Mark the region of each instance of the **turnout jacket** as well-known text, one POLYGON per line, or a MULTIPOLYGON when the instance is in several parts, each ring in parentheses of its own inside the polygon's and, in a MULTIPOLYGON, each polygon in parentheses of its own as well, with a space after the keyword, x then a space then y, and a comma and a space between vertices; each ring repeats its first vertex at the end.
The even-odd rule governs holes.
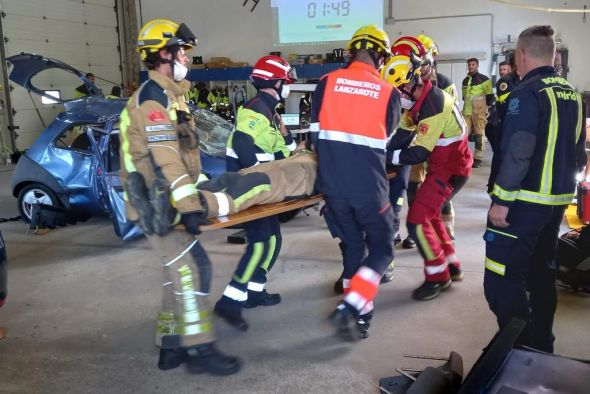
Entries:
POLYGON ((228 139, 226 151, 227 171, 236 171, 263 163, 288 157, 296 148, 296 144, 290 134, 285 137, 281 134, 279 122, 280 116, 275 110, 279 102, 276 98, 265 92, 259 91, 256 96, 251 99, 238 109, 235 127, 228 139))
POLYGON ((546 66, 537 68, 528 73, 510 95, 502 125, 500 168, 493 187, 492 200, 501 205, 510 206, 517 200, 544 205, 565 205, 570 203, 574 195, 576 172, 581 171, 587 162, 584 149, 585 133, 581 96, 566 80, 558 75, 553 67, 546 66))
POLYGON ((468 147, 465 122, 454 100, 449 94, 434 86, 429 81, 425 81, 424 92, 411 110, 403 113, 398 130, 392 138, 388 147, 388 156, 393 165, 415 164, 420 163, 428 160, 428 174, 447 176, 453 175, 466 176, 471 174, 472 154, 468 147), (408 146, 408 141, 414 138, 413 142, 408 146))
POLYGON ((472 100, 478 98, 484 98, 488 107, 494 104, 494 98, 491 80, 487 76, 478 72, 474 74, 468 74, 466 78, 462 81, 462 94, 464 102, 463 113, 465 115, 472 115, 473 111, 472 100))
POLYGON ((393 130, 398 125, 400 110, 400 92, 381 78, 378 72, 373 66, 355 60, 347 68, 333 71, 320 79, 313 96, 310 129, 313 144, 318 156, 318 190, 326 195, 344 198, 365 200, 377 198, 387 202, 389 189, 386 174, 386 144, 393 130))
POLYGON ((435 72, 436 81, 432 81, 434 85, 441 89, 447 93, 452 96, 455 101, 458 101, 458 95, 456 87, 453 81, 445 75, 438 72, 435 72))
MULTIPOLYGON (((192 119, 189 115, 188 108, 183 97, 191 86, 187 80, 177 82, 155 71, 149 71, 149 77, 129 99, 126 107, 120 115, 121 165, 121 183, 125 187, 127 174, 136 171, 142 174, 149 188, 157 178, 163 178, 170 188, 171 202, 178 212, 183 213, 203 211, 195 184, 200 172, 200 153, 196 133, 193 137, 195 142, 192 148, 181 148, 179 143, 180 123, 187 122, 192 125, 192 119)), ((138 218, 137 213, 126 197, 126 217, 135 222, 138 218)))
POLYGON ((518 76, 515 72, 512 72, 507 74, 500 78, 496 84, 496 93, 497 99, 495 104, 496 108, 496 114, 498 121, 498 125, 502 120, 506 111, 506 105, 510 94, 515 87, 519 84, 520 80, 518 76))

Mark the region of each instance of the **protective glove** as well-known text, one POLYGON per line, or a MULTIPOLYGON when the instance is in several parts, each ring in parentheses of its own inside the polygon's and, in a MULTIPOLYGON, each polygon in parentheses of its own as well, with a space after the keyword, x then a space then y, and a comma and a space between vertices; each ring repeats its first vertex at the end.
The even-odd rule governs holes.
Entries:
POLYGON ((181 223, 184 225, 187 232, 194 235, 198 235, 201 233, 200 226, 203 225, 210 224, 206 217, 204 212, 191 212, 189 213, 183 213, 181 216, 181 223))

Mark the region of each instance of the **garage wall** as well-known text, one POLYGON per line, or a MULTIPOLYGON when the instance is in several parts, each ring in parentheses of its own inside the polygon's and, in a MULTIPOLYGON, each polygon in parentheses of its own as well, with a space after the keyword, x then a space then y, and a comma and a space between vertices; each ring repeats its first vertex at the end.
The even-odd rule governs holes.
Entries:
MULTIPOLYGON (((580 90, 590 90, 590 81, 587 77, 586 65, 590 63, 590 53, 587 49, 587 41, 590 36, 590 21, 583 23, 582 14, 550 13, 519 9, 485 0, 391 0, 393 5, 393 15, 396 20, 411 18, 427 18, 468 14, 492 14, 493 16, 456 17, 414 21, 400 21, 384 27, 392 38, 405 34, 416 35, 422 32, 433 35, 443 52, 455 54, 485 54, 487 59, 482 62, 481 72, 490 72, 490 35, 495 42, 506 41, 509 34, 515 39, 524 28, 536 24, 550 24, 554 26, 563 42, 570 49, 570 81, 580 90)), ((269 0, 261 0, 254 12, 250 13, 251 1, 243 8, 242 1, 228 0, 205 1, 167 0, 164 5, 160 0, 138 0, 141 4, 143 22, 160 17, 186 22, 199 38, 199 45, 195 53, 201 55, 206 59, 212 56, 228 56, 235 60, 243 60, 252 63, 259 57, 273 50, 280 50, 284 55, 294 51, 300 53, 329 53, 332 48, 345 46, 345 42, 336 42, 330 45, 273 48, 272 35, 272 19, 269 0)), ((583 8, 588 0, 577 0, 562 2, 547 0, 518 0, 519 2, 549 7, 583 8)), ((384 1, 384 16, 388 14, 388 0, 384 1)))
MULTIPOLYGON (((3 24, 6 52, 7 56, 23 52, 32 52, 61 60, 84 72, 92 72, 97 76, 121 84, 120 58, 118 47, 117 19, 115 9, 115 0, 0 0, 0 8, 3 13, 3 24)), ((32 101, 27 91, 16 85, 11 94, 12 105, 15 111, 14 124, 20 128, 16 131, 19 136, 16 141, 17 148, 22 149, 29 147, 43 128, 42 123, 48 124, 63 109, 63 105, 43 105, 38 97, 34 95, 32 101), (41 121, 34 106, 36 106, 43 121, 41 121)), ((45 81, 50 85, 62 91, 62 97, 68 96, 82 82, 70 78, 66 84, 58 86, 58 81, 45 81)), ((113 84, 98 79, 97 84, 106 94, 110 93, 113 84)))

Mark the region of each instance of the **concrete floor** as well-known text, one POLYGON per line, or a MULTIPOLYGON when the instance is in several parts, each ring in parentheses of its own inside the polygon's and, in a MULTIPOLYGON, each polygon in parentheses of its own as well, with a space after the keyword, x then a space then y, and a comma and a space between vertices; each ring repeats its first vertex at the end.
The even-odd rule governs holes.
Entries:
MULTIPOLYGON (((218 320, 216 326, 220 348, 229 353, 239 355, 245 364, 239 374, 223 378, 206 375, 191 375, 181 368, 163 373, 156 368, 157 350, 153 345, 154 321, 160 300, 160 267, 151 257, 145 239, 124 243, 116 237, 108 220, 100 218, 40 235, 30 234, 22 221, 0 224, 8 248, 9 268, 9 299, 0 313, 0 325, 7 329, 7 338, 0 340, 0 393, 7 393, 336 393, 377 393, 378 378, 394 375, 395 367, 424 367, 432 363, 402 358, 404 353, 446 356, 452 349, 462 355, 467 372, 497 329, 496 323, 486 304, 482 290, 484 245, 482 238, 489 201, 484 191, 489 166, 474 170, 474 176, 456 199, 457 225, 457 250, 466 272, 465 279, 433 301, 419 302, 411 300, 410 293, 423 279, 421 260, 416 250, 397 250, 397 267, 394 281, 381 287, 376 303, 376 316, 368 339, 355 344, 343 343, 334 337, 326 318, 339 300, 332 292, 332 286, 341 269, 339 250, 316 211, 312 210, 283 226, 284 242, 280 257, 270 276, 269 291, 282 293, 283 302, 278 306, 245 311, 251 329, 246 333, 237 332, 218 320)), ((590 301, 588 297, 560 290, 560 301, 555 325, 557 354, 590 359, 588 334, 590 301)), ((220 230, 203 234, 202 241, 214 264, 212 302, 219 297, 244 248, 225 243, 226 236, 233 230, 220 230)), ((0 168, 0 218, 17 215, 16 202, 9 192, 10 168, 0 168)))

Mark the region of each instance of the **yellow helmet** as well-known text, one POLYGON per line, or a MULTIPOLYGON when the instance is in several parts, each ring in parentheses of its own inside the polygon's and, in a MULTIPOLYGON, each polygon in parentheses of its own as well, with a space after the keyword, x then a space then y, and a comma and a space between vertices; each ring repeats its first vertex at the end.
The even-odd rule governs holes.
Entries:
POLYGON ((375 25, 368 25, 362 27, 355 32, 352 37, 347 46, 347 49, 351 51, 362 49, 374 50, 385 55, 391 55, 389 38, 386 32, 382 29, 375 25))
POLYGON ((164 19, 156 19, 146 23, 139 33, 137 43, 137 52, 139 52, 142 60, 145 60, 148 54, 156 52, 163 48, 173 46, 181 46, 188 50, 197 45, 197 39, 190 29, 184 24, 178 24, 172 21, 164 19))
POLYGON ((433 39, 425 35, 421 34, 416 38, 423 44, 427 52, 431 53, 433 57, 435 57, 439 54, 438 48, 436 44, 433 39))
POLYGON ((400 55, 396 55, 389 60, 381 70, 381 76, 383 79, 397 88, 403 85, 410 83, 414 79, 420 76, 420 69, 419 64, 412 60, 410 56, 400 55))

